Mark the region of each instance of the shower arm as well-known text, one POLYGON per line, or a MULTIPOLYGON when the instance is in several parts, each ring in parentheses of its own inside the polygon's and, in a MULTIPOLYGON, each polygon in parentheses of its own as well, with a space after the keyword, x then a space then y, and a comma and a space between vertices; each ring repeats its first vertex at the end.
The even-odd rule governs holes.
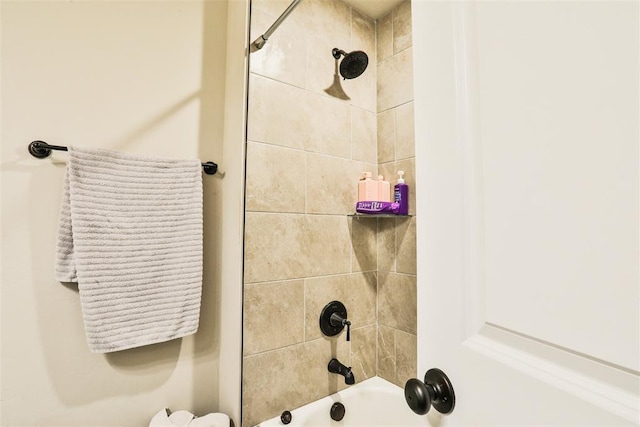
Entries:
POLYGON ((266 42, 271 35, 280 25, 287 17, 293 10, 302 0, 294 0, 287 8, 268 29, 264 34, 260 35, 257 39, 253 41, 250 47, 250 51, 253 52, 261 49, 266 43, 266 42))

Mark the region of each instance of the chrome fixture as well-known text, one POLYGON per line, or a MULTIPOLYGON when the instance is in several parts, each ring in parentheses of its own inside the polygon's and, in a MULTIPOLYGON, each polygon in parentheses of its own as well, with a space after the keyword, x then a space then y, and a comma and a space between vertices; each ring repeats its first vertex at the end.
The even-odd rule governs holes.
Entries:
POLYGON ((328 372, 335 373, 344 376, 346 385, 351 385, 355 383, 355 379, 351 367, 348 367, 339 362, 336 358, 330 360, 328 367, 328 372))
POLYGON ((294 0, 267 30, 264 34, 260 35, 256 40, 254 40, 250 46, 250 52, 254 52, 261 49, 266 43, 268 39, 271 35, 287 17, 302 0, 294 0))

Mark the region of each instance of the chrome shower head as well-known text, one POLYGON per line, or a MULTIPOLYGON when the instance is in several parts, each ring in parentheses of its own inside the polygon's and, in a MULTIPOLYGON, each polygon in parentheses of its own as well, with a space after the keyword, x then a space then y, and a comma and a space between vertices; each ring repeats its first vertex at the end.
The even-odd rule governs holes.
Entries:
POLYGON ((340 64, 339 70, 344 79, 353 79, 360 76, 366 69, 368 65, 368 57, 366 53, 362 51, 355 51, 348 53, 338 48, 334 48, 331 53, 335 59, 339 59, 343 55, 344 57, 340 64))

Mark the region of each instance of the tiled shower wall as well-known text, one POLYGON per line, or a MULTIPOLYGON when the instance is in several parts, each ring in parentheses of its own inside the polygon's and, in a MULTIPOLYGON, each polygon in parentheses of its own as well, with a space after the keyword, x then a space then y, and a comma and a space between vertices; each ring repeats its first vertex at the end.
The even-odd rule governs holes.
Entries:
POLYGON ((378 219, 378 322, 377 375, 403 387, 408 379, 416 376, 416 264, 415 159, 411 9, 411 1, 405 1, 387 15, 377 20, 377 141, 379 172, 393 184, 397 181, 397 170, 405 170, 405 180, 409 187, 409 212, 412 218, 378 219))
MULTIPOLYGON (((389 15, 391 33, 380 33, 399 47, 384 51, 376 47, 376 23, 339 1, 304 0, 260 50, 251 54, 247 158, 245 234, 245 282, 243 358, 243 425, 247 427, 345 388, 344 378, 327 372, 327 363, 333 356, 353 368, 357 382, 378 374, 398 384, 415 365, 415 221, 407 219, 351 219, 357 194, 357 181, 363 171, 384 171, 386 178, 399 167, 406 169, 409 186, 413 185, 413 152, 406 145, 413 128, 411 99, 406 99, 407 76, 411 81, 411 51, 406 39, 406 8, 389 15), (336 299, 346 304, 352 325, 352 340, 347 344, 344 333, 328 340, 319 330, 318 317, 325 304, 336 299), (363 50, 369 54, 370 65, 364 74, 353 80, 337 78, 337 64, 330 52, 335 47, 348 51, 363 50), (382 88, 376 74, 397 75, 392 88, 382 88), (394 118, 383 130, 392 135, 382 144, 377 134, 388 117, 394 118), (350 99, 341 99, 324 92, 338 93, 340 88, 350 99), (413 260, 396 260, 396 256, 413 256, 413 260), (375 57, 381 53, 385 60, 378 62, 375 57)), ((261 35, 289 4, 289 0, 252 0, 252 40, 261 35)))

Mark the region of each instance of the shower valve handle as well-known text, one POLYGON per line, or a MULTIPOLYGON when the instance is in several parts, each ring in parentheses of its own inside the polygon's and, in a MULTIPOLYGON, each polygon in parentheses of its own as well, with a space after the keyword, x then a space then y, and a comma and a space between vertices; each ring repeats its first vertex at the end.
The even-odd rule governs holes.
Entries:
POLYGON ((350 329, 351 323, 348 319, 347 312, 345 305, 338 301, 332 301, 325 306, 322 311, 319 320, 319 326, 324 335, 329 336, 334 336, 339 334, 347 326, 347 333, 346 337, 347 341, 350 341, 350 329))
POLYGON ((330 318, 330 321, 331 325, 336 326, 342 326, 342 327, 346 326, 347 328, 346 341, 350 341, 350 329, 351 323, 348 319, 343 318, 338 314, 337 313, 333 313, 330 318))

